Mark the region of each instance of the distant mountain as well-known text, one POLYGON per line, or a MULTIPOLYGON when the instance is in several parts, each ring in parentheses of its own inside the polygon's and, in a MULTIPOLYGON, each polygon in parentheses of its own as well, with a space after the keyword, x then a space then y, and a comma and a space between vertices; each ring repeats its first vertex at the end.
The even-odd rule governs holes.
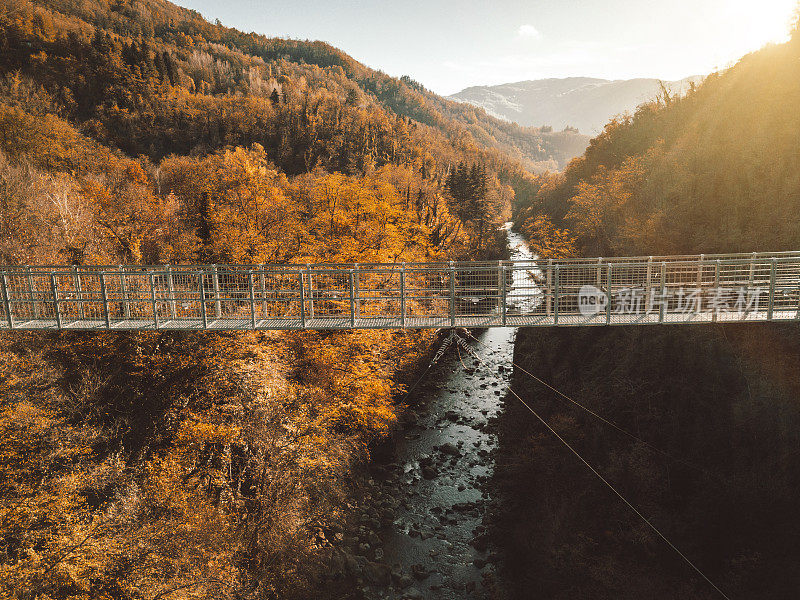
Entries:
MULTIPOLYGON (((575 127, 584 133, 593 135, 599 133, 607 122, 615 115, 633 110, 640 104, 654 98, 660 92, 660 80, 643 78, 626 80, 611 80, 583 77, 572 77, 560 79, 554 78, 520 82, 491 86, 478 86, 467 88, 453 95, 452 99, 482 107, 491 115, 526 126, 550 125, 556 130, 561 130, 568 126, 575 127)), ((699 82, 701 77, 696 76, 677 81, 663 82, 671 92, 685 92, 692 81, 699 82)))

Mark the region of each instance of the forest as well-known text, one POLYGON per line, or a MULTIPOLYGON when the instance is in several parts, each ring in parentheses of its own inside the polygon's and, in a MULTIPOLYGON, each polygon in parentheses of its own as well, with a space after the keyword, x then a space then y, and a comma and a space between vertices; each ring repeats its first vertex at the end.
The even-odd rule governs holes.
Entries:
MULTIPOLYGON (((512 200, 535 193, 537 179, 529 170, 555 169, 586 145, 578 133, 525 129, 490 117, 481 110, 442 99, 407 77, 397 79, 367 68, 326 43, 262 37, 207 22, 198 14, 162 1, 91 0, 55 1, 0 1, 0 259, 5 264, 305 263, 319 261, 403 262, 504 257, 506 240, 497 227, 509 218, 512 200)), ((151 333, 95 335, 45 334, 0 335, 0 597, 17 599, 320 598, 336 538, 352 512, 352 473, 369 458, 371 445, 392 429, 402 408, 395 401, 428 353, 433 332, 372 331, 348 333, 151 333)), ((324 587, 331 598, 348 596, 346 581, 324 587)))
MULTIPOLYGON (((787 599, 797 597, 797 497, 800 351, 797 325, 739 325, 551 331, 520 330, 515 351, 516 363, 619 428, 612 427, 516 370, 513 388, 730 598, 787 599)), ((667 94, 612 122, 563 173, 540 178, 534 201, 515 204, 515 219, 541 256, 628 256, 800 249, 800 153, 800 112, 800 34, 796 26, 791 41, 752 53, 727 70, 712 75, 682 98, 667 94)), ((499 426, 500 445, 494 481, 499 499, 491 527, 506 566, 504 598, 528 598, 535 588, 541 598, 715 598, 722 597, 560 443, 514 397, 508 397, 499 426)))

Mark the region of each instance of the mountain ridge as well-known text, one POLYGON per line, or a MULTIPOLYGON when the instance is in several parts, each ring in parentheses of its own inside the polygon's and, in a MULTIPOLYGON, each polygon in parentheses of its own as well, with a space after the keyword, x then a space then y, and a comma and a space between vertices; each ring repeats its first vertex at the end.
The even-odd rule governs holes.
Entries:
POLYGON ((637 106, 655 98, 661 91, 662 84, 673 93, 685 93, 692 85, 701 81, 702 77, 692 76, 678 80, 670 81, 654 78, 609 79, 576 76, 561 78, 548 78, 511 82, 490 86, 471 86, 447 98, 484 108, 489 115, 527 127, 538 127, 546 131, 550 127, 557 131, 576 128, 582 133, 591 135, 599 133, 607 122, 618 115, 635 110, 637 106))

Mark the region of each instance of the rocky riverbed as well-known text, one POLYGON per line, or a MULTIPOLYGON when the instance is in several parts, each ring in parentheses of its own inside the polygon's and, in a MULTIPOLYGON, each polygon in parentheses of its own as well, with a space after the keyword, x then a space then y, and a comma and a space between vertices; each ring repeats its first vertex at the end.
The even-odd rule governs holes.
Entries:
POLYGON ((404 425, 398 432, 385 455, 385 461, 376 460, 370 478, 366 481, 359 512, 332 569, 347 577, 355 577, 358 589, 369 599, 458 598, 483 596, 493 580, 492 554, 487 542, 483 524, 489 493, 485 485, 491 475, 492 455, 496 442, 491 425, 507 387, 515 333, 514 329, 493 329, 475 334, 485 345, 471 344, 486 362, 485 367, 461 348, 460 353, 453 347, 431 370, 410 397, 404 425))
MULTIPOLYGON (((472 333, 481 343, 460 334, 480 357, 479 361, 455 343, 409 396, 403 424, 391 442, 379 453, 363 486, 364 494, 350 526, 334 558, 331 576, 352 578, 359 594, 368 599, 456 599, 485 597, 494 585, 495 565, 483 521, 490 506, 491 491, 487 486, 492 474, 493 456, 497 441, 491 427, 509 386, 516 329, 496 328, 472 333)), ((513 232, 507 227, 512 259, 532 258, 521 236, 513 232)))

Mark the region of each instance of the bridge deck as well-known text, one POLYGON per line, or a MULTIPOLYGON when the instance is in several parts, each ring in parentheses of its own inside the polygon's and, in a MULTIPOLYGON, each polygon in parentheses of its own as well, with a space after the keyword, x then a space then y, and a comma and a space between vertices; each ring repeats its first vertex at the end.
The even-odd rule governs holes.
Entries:
MULTIPOLYGON (((322 318, 308 319, 304 327, 300 320, 286 319, 258 319, 254 328, 249 320, 222 318, 211 321, 204 327, 202 321, 186 319, 169 320, 158 324, 158 330, 299 330, 303 329, 316 330, 350 329, 443 328, 458 327, 473 328, 496 327, 530 327, 670 324, 698 324, 714 322, 740 322, 797 321, 798 310, 786 311, 775 311, 769 320, 766 311, 751 312, 745 315, 721 314, 718 319, 712 319, 710 313, 694 314, 686 318, 677 318, 674 314, 661 321, 656 313, 628 319, 614 317, 608 322, 604 315, 595 316, 569 315, 560 317, 557 324, 552 316, 524 316, 508 317, 504 325, 500 316, 468 317, 457 317, 454 324, 447 318, 419 318, 407 319, 404 325, 398 317, 356 318, 354 326, 349 319, 335 318, 322 318)), ((77 320, 63 323, 59 329, 70 330, 103 331, 156 330, 155 322, 143 320, 126 320, 112 321, 108 328, 104 320, 77 320)), ((56 320, 37 319, 15 323, 14 330, 59 330, 56 320)), ((0 330, 9 328, 7 322, 0 330)))
POLYGON ((794 321, 800 319, 800 252, 724 255, 484 262, 468 263, 306 265, 0 266, 0 329, 29 330, 58 329, 109 331, 166 329, 173 330, 328 329, 565 326, 673 324, 724 322, 794 321))

